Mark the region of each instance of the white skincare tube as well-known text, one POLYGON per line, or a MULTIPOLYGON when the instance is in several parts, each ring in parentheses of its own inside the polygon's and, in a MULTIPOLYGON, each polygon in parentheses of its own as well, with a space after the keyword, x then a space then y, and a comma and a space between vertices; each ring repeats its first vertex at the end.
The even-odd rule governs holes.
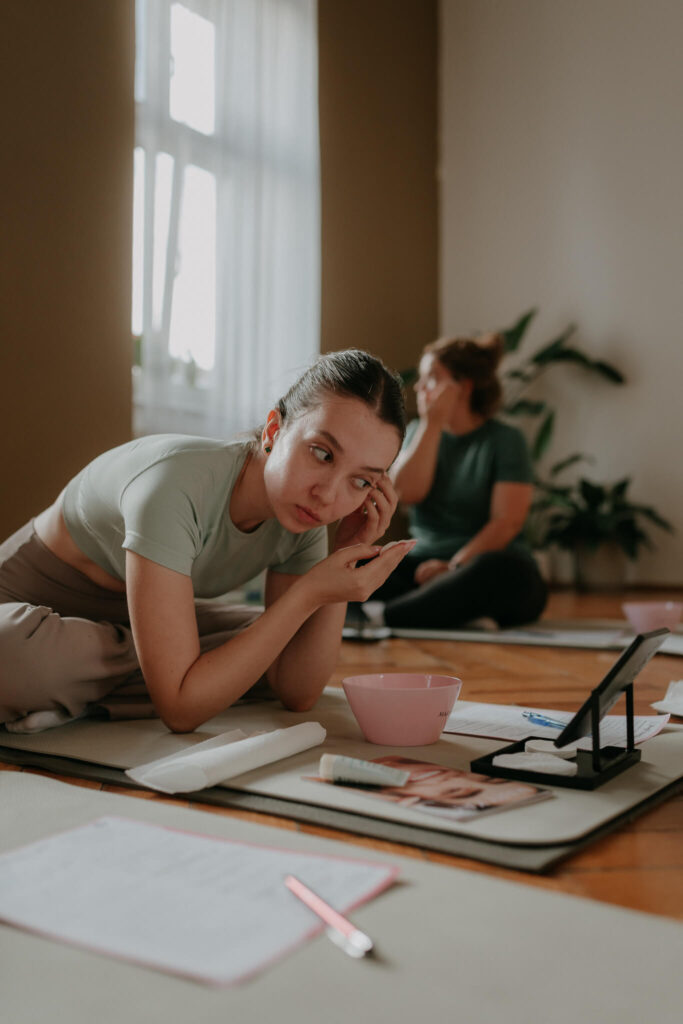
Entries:
POLYGON ((322 778, 333 782, 380 786, 404 786, 410 776, 409 772, 393 768, 389 766, 368 761, 340 755, 323 754, 320 760, 319 773, 322 778))

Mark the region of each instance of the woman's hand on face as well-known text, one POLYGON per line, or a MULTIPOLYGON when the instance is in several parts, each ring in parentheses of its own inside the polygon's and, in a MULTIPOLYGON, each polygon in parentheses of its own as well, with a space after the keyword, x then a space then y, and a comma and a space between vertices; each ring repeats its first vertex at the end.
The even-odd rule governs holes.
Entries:
POLYGON ((334 543, 334 551, 358 544, 372 544, 385 533, 397 506, 398 498, 391 481, 385 472, 374 487, 368 489, 365 499, 359 508, 339 522, 334 543))
POLYGON ((443 429, 447 424, 451 415, 455 394, 454 381, 449 380, 441 383, 432 388, 420 388, 417 393, 417 405, 419 417, 443 429))
POLYGON ((437 576, 449 571, 449 562, 438 559, 429 559, 419 564, 415 572, 414 580, 418 585, 422 585, 437 576))
POLYGON ((312 596, 316 606, 350 601, 361 602, 368 600, 371 594, 382 585, 404 557, 414 547, 416 540, 406 540, 391 543, 381 547, 365 544, 357 544, 337 550, 306 573, 301 579, 301 584, 312 589, 312 596), (364 565, 358 565, 358 561, 363 561, 364 565))

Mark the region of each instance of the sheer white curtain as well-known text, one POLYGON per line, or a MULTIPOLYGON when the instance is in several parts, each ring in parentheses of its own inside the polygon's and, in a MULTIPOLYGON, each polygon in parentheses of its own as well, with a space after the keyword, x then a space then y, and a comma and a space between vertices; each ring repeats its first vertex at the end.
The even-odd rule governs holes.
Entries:
POLYGON ((133 284, 133 333, 139 338, 134 376, 135 434, 174 431, 221 437, 258 425, 272 403, 319 350, 320 231, 316 0, 137 0, 136 110, 133 284))

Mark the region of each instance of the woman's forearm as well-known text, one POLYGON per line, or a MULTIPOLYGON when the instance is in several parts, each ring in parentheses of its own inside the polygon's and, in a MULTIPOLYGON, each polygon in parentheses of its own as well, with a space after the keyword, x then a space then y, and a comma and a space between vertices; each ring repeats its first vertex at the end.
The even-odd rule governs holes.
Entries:
POLYGON ((477 555, 490 551, 502 550, 523 530, 532 500, 533 488, 531 484, 514 482, 498 482, 493 487, 489 520, 480 531, 471 538, 451 559, 449 564, 452 569, 470 560, 477 555))
POLYGON ((268 677, 271 688, 289 710, 306 711, 315 703, 332 673, 337 662, 341 642, 342 630, 347 606, 345 602, 323 606, 315 611, 302 625, 283 650, 268 677))
POLYGON ((476 556, 489 551, 495 551, 504 549, 512 539, 518 535, 520 528, 518 524, 501 519, 499 520, 491 520, 451 557, 449 564, 450 568, 455 568, 466 563, 476 556))
POLYGON ((442 431, 441 426, 422 418, 409 445, 404 452, 399 455, 394 466, 389 473, 401 501, 406 504, 415 504, 423 500, 428 494, 433 482, 436 468, 439 445, 442 431))
POLYGON ((172 703, 172 708, 159 710, 170 729, 179 732, 191 731, 210 718, 224 710, 242 696, 266 671, 316 609, 305 588, 292 587, 245 630, 216 648, 200 655, 186 672, 172 703))

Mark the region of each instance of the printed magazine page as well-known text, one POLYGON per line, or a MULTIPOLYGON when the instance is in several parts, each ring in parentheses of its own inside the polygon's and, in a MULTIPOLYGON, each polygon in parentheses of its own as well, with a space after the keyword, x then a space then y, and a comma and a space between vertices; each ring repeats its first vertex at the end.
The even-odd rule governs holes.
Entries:
POLYGON ((453 821, 461 821, 522 806, 555 796, 551 790, 529 783, 497 778, 394 755, 371 759, 376 763, 409 772, 410 777, 403 786, 385 786, 379 787, 329 781, 316 777, 315 781, 364 791, 368 796, 386 801, 427 814, 453 821))

